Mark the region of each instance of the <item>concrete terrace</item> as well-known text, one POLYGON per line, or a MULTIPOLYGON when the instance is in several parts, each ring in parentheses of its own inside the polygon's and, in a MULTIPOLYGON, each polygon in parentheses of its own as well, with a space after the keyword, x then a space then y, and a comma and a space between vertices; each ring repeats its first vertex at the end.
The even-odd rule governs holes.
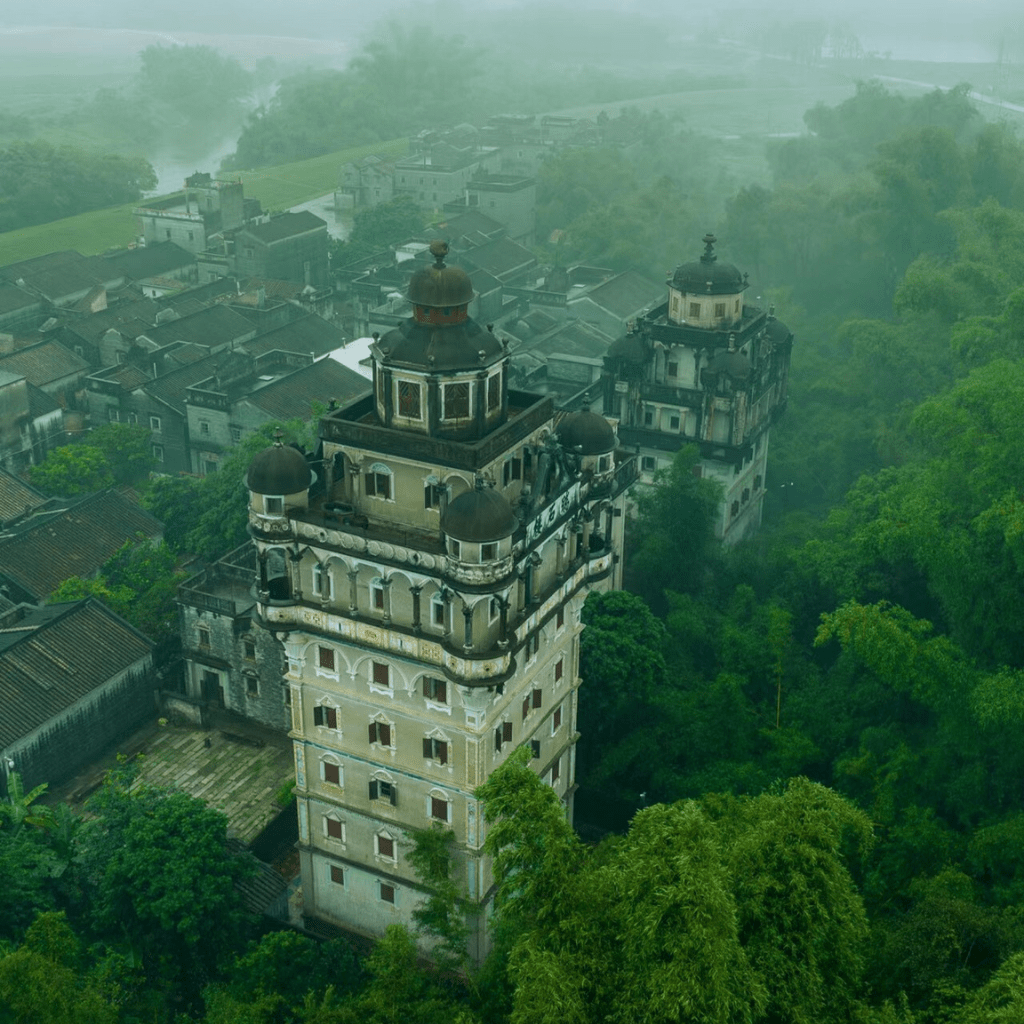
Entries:
POLYGON ((191 726, 161 725, 140 751, 143 756, 139 780, 143 784, 179 790, 201 799, 228 817, 228 834, 249 845, 281 810, 275 798, 283 786, 295 778, 291 744, 285 736, 275 736, 267 730, 254 730, 250 724, 233 728, 233 722, 221 728, 202 729, 191 726))

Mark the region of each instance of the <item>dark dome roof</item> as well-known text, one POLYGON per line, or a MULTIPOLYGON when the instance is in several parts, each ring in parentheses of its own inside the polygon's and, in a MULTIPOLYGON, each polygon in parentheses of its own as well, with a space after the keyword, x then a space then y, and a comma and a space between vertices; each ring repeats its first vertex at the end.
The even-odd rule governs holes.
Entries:
POLYGON ((741 292, 748 286, 739 270, 731 264, 718 262, 713 250, 715 237, 709 234, 704 237, 705 251, 699 260, 680 265, 676 270, 672 279, 672 286, 678 290, 686 293, 719 294, 733 294, 741 292))
POLYGON ((595 455, 606 454, 614 450, 616 446, 615 433, 610 423, 602 416, 587 409, 565 416, 559 424, 556 431, 562 447, 576 451, 584 455, 595 455))
POLYGON ((472 283, 467 273, 460 268, 447 266, 444 262, 444 257, 448 252, 448 245, 444 242, 435 241, 431 243, 430 250, 437 260, 433 266, 422 268, 414 273, 409 281, 408 295, 411 302, 418 305, 439 308, 449 308, 468 304, 474 297, 472 283))
POLYGON ((789 339, 791 335, 790 329, 781 321, 774 318, 770 318, 766 330, 766 335, 770 341, 776 344, 782 343, 789 339))
POLYGON ((460 494, 449 504, 442 515, 440 523, 441 530, 453 539, 474 543, 485 543, 498 541, 513 534, 520 524, 510 504, 498 490, 489 487, 479 488, 460 494))
POLYGON ((313 475, 303 454, 295 448, 277 443, 261 451, 250 462, 247 473, 247 485, 249 490, 264 495, 283 495, 292 494, 308 489, 313 475))
POLYGON ((722 349, 716 352, 706 368, 706 372, 715 374, 724 373, 736 379, 742 379, 748 376, 750 372, 750 363, 746 355, 742 351, 722 349))
POLYGON ((437 372, 477 369, 489 365, 504 354, 503 346, 493 333, 486 330, 473 321, 468 319, 461 323, 439 326, 407 320, 378 340, 377 347, 381 361, 389 364, 437 372))

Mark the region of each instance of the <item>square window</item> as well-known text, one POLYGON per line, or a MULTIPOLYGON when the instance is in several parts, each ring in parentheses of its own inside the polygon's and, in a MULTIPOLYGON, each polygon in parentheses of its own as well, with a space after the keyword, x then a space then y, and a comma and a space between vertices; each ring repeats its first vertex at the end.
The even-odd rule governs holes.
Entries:
POLYGON ((258 676, 254 673, 250 672, 245 674, 246 684, 246 691, 248 696, 258 696, 258 676))
POLYGON ((429 483, 424 485, 424 507, 430 509, 440 509, 442 495, 446 489, 443 485, 433 483, 429 483))
POLYGON ((326 761, 322 762, 323 776, 323 781, 335 785, 341 785, 340 766, 326 761))
POLYGON ((391 728, 389 724, 385 722, 374 722, 370 724, 368 729, 369 741, 372 744, 376 743, 386 747, 391 747, 391 728))
POLYGON ((654 411, 649 409, 644 411, 644 426, 652 426, 654 421, 654 411))
POLYGON ((276 515, 283 514, 284 508, 283 497, 277 496, 264 496, 264 507, 267 514, 276 515))
POLYGON ((394 905, 395 901, 395 887, 392 885, 381 882, 380 885, 380 901, 394 905))
POLYGON ((424 738, 423 743, 423 754, 424 758, 435 761, 443 765, 448 763, 448 744, 446 741, 434 738, 424 738))
POLYGON ((318 705, 314 707, 314 725, 332 729, 337 729, 337 709, 333 707, 324 705, 318 705))
POLYGON ((160 445, 152 445, 152 454, 155 461, 162 463, 164 462, 164 447, 160 445))
POLYGON ((211 645, 211 635, 209 629, 200 626, 197 630, 198 642, 200 647, 205 648, 209 648, 211 645))
POLYGON ((449 805, 448 801, 441 798, 431 797, 431 817, 435 820, 441 821, 447 823, 449 822, 449 805))
POLYGON ((398 381, 398 411, 400 416, 416 419, 421 419, 421 387, 419 383, 408 381, 398 381))
POLYGON ((656 468, 656 458, 652 456, 642 456, 642 468, 644 471, 653 472, 656 468))
POLYGON ((242 438, 242 431, 240 427, 231 427, 230 430, 231 438, 232 442, 236 444, 240 442, 242 438))
POLYGON ((208 421, 200 421, 200 433, 203 435, 210 435, 210 425, 208 421))
POLYGON ((482 562, 487 561, 492 561, 496 559, 498 547, 497 543, 490 542, 481 544, 480 551, 482 562))
POLYGON ((385 663, 374 661, 372 669, 372 680, 375 685, 388 688, 390 687, 390 681, 389 666, 385 663))
POLYGON ((689 305, 689 318, 699 318, 701 314, 701 304, 692 302, 689 305))
POLYGON ((388 500, 392 498, 391 477, 391 473, 373 472, 365 474, 366 490, 367 497, 376 497, 388 500))
POLYGON ((330 865, 330 879, 332 883, 344 886, 344 870, 340 867, 336 865, 330 865))
MULTIPOLYGON (((531 695, 531 701, 533 709, 538 709, 542 707, 542 689, 533 689, 531 695)), ((557 674, 555 678, 561 678, 557 674)))
POLYGON ((434 626, 443 628, 445 625, 445 606, 444 601, 435 597, 431 603, 431 621, 434 626))
POLYGON ((715 311, 714 315, 719 318, 724 317, 726 313, 726 303, 715 303, 715 311))
POLYGON ((461 545, 459 541, 451 538, 449 541, 450 552, 453 557, 457 558, 461 558, 461 545))
POLYGON ((443 704, 447 704, 447 687, 446 680, 429 677, 423 679, 423 692, 425 699, 436 703, 443 704))
POLYGON ((326 833, 329 838, 337 839, 343 841, 344 837, 344 829, 342 821, 332 818, 325 818, 325 825, 326 833))
POLYGON ((371 586, 371 593, 373 608, 378 611, 383 611, 385 606, 385 601, 384 588, 380 586, 371 586))
POLYGON ((672 362, 668 362, 667 367, 667 372, 668 376, 673 377, 678 377, 678 362, 672 362))
POLYGON ((389 837, 377 835, 376 839, 377 847, 377 852, 379 856, 394 859, 394 840, 389 837))
POLYGON ((149 416, 150 430, 157 432, 161 432, 162 428, 162 422, 160 417, 154 416, 149 416))
POLYGON ((335 671, 335 651, 330 647, 318 646, 318 664, 320 668, 330 671, 335 671))
POLYGON ((395 784, 381 780, 371 780, 369 787, 369 795, 371 800, 380 800, 388 802, 393 805, 397 805, 397 788, 395 784))
POLYGON ((680 426, 680 418, 677 414, 670 417, 669 425, 671 430, 678 430, 680 426))
POLYGON ((243 640, 243 646, 244 656, 247 661, 255 661, 256 655, 256 646, 254 641, 250 640, 243 640))

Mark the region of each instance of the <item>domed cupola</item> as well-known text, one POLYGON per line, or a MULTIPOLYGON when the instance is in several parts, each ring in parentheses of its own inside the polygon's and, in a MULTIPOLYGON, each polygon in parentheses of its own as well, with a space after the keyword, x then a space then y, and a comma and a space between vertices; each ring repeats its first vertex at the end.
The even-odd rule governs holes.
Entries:
POLYGON ((616 449, 616 439, 614 429, 604 417, 585 407, 580 411, 568 415, 561 420, 556 430, 560 444, 568 450, 584 456, 606 455, 616 449))
POLYGON ((520 525, 513 508, 501 492, 490 486, 481 478, 477 478, 475 489, 462 493, 448 504, 441 516, 440 529, 445 536, 449 555, 463 561, 478 562, 493 561, 508 554, 511 547, 510 539, 520 525))
POLYGON ((715 236, 708 233, 704 238, 705 250, 700 259, 680 265, 675 272, 669 286, 669 302, 668 317, 673 322, 691 326, 721 330, 732 326, 742 318, 742 293, 748 286, 746 278, 733 264, 719 262, 714 250, 715 236))
POLYGON ((429 246, 435 265, 415 271, 409 283, 409 295, 414 315, 376 341, 372 348, 377 415, 382 424, 450 439, 476 440, 504 422, 507 412, 507 350, 490 329, 484 329, 468 316, 468 306, 474 295, 470 277, 460 268, 447 266, 448 244, 437 240, 429 246))
POLYGON ((295 447, 282 445, 281 435, 278 431, 276 443, 260 452, 250 461, 245 482, 252 495, 252 504, 255 511, 271 515, 283 515, 286 504, 292 506, 308 504, 308 489, 312 481, 312 472, 304 455, 295 447))

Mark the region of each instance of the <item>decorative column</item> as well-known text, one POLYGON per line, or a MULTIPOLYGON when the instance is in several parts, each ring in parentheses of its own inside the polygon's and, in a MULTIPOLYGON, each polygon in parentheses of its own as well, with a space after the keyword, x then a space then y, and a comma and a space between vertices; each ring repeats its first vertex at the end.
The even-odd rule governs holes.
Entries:
POLYGON ((412 629, 415 634, 419 634, 421 627, 421 598, 422 584, 410 586, 410 590, 412 597, 412 629))
POLYGON ((499 632, 498 646, 503 649, 508 647, 509 642, 508 637, 508 622, 509 600, 504 596, 498 597, 500 613, 499 632))
POLYGON ((473 650, 473 608, 469 606, 463 600, 463 610, 465 631, 464 642, 464 649, 468 652, 473 650))
POLYGON ((381 579, 381 584, 384 594, 384 604, 382 621, 385 626, 389 626, 391 621, 390 606, 390 589, 392 581, 390 577, 385 577, 381 579))
POLYGON ((358 569, 350 569, 347 574, 350 586, 349 607, 349 613, 352 618, 358 617, 358 569))
POLYGON ((302 601, 301 577, 300 566, 302 554, 296 545, 296 548, 289 552, 291 591, 295 600, 302 601))

